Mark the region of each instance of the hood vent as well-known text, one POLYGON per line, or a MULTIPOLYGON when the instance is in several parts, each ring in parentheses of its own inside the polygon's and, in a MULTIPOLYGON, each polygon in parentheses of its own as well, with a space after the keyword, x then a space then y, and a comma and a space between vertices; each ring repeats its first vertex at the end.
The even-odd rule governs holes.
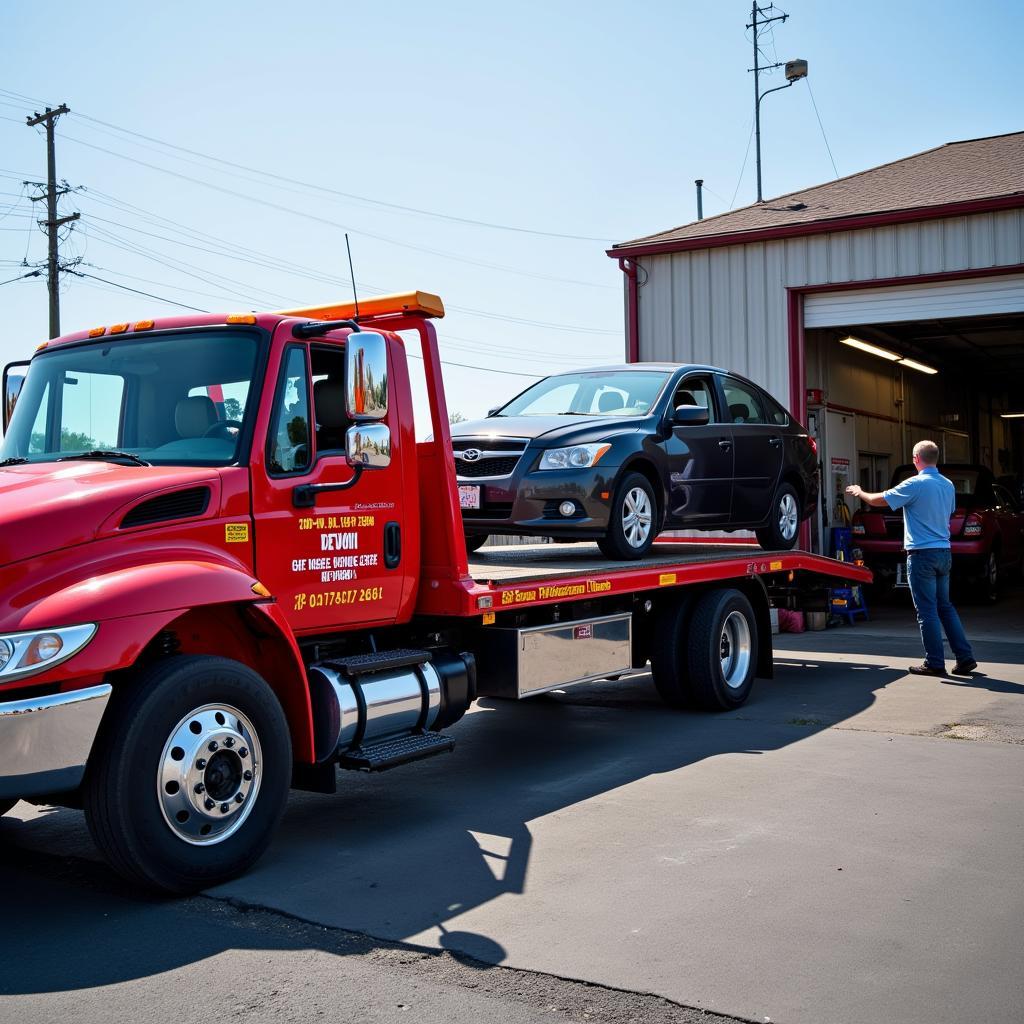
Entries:
POLYGON ((122 520, 119 528, 123 529, 161 522, 195 517, 204 514, 209 504, 211 490, 207 487, 197 487, 158 496, 143 502, 131 509, 122 520))

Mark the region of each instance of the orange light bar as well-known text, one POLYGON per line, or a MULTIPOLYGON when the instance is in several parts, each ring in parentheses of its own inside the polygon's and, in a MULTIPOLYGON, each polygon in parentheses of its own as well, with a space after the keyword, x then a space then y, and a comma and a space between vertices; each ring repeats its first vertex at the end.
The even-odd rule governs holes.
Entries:
POLYGON ((106 327, 97 327, 89 330, 88 335, 90 338, 102 336, 106 332, 106 327))
POLYGON ((111 334, 118 334, 126 332, 129 327, 129 323, 112 324, 109 330, 111 334))
MULTIPOLYGON (((441 318, 445 315, 443 303, 439 296, 419 291, 372 297, 359 301, 359 314, 360 320, 400 313, 419 313, 434 318, 441 318)), ((355 314, 355 304, 351 302, 344 302, 277 311, 278 315, 301 317, 322 320, 351 319, 355 314)))
POLYGON ((134 326, 134 330, 139 331, 153 328, 155 320, 149 319, 136 322, 134 326))
POLYGON ((226 324, 247 324, 251 325, 256 323, 256 316, 253 314, 231 314, 226 317, 226 324))
POLYGON ((48 347, 49 341, 45 341, 36 346, 36 351, 40 351, 48 347))

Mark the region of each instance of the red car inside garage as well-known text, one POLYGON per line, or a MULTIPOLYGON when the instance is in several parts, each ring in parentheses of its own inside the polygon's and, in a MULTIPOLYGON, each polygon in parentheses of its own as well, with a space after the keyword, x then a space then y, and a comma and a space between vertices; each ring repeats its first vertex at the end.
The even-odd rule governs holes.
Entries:
MULTIPOLYGON (((1001 578, 1024 570, 1024 511, 1015 496, 995 479, 991 471, 981 465, 964 463, 940 466, 939 471, 953 482, 957 497, 956 509, 950 519, 951 546, 954 578, 969 584, 985 599, 996 600, 1001 578)), ((854 540, 879 583, 892 586, 905 579, 906 553, 903 547, 903 514, 886 508, 864 508, 854 514, 852 524, 854 540)), ((890 488, 916 473, 914 465, 902 465, 894 472, 890 488)))

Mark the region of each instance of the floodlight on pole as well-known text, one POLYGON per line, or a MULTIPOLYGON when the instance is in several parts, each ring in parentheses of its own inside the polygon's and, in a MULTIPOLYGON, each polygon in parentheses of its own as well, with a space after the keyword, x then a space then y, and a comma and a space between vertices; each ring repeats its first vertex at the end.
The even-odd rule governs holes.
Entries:
POLYGON ((786 62, 780 62, 762 67, 760 63, 759 36, 760 28, 776 21, 783 22, 790 16, 782 11, 773 15, 772 11, 778 9, 772 4, 763 8, 758 6, 757 0, 753 0, 751 14, 752 22, 745 27, 753 30, 754 67, 747 70, 754 73, 755 113, 755 145, 756 157, 757 203, 763 203, 760 118, 760 104, 764 97, 773 92, 788 88, 808 75, 808 62, 803 59, 796 59, 786 62), (777 87, 761 92, 758 84, 762 72, 776 69, 784 66, 787 81, 785 85, 777 87))

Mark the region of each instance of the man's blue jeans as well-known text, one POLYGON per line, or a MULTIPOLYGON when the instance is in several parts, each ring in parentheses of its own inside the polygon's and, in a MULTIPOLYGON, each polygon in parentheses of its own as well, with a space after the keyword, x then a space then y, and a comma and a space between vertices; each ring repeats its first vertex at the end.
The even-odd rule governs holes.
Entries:
POLYGON ((942 635, 943 629, 957 662, 973 660, 973 652, 964 632, 960 619, 949 598, 951 554, 950 549, 925 549, 909 552, 907 561, 908 578, 926 654, 925 663, 932 668, 944 669, 945 663, 942 635))

